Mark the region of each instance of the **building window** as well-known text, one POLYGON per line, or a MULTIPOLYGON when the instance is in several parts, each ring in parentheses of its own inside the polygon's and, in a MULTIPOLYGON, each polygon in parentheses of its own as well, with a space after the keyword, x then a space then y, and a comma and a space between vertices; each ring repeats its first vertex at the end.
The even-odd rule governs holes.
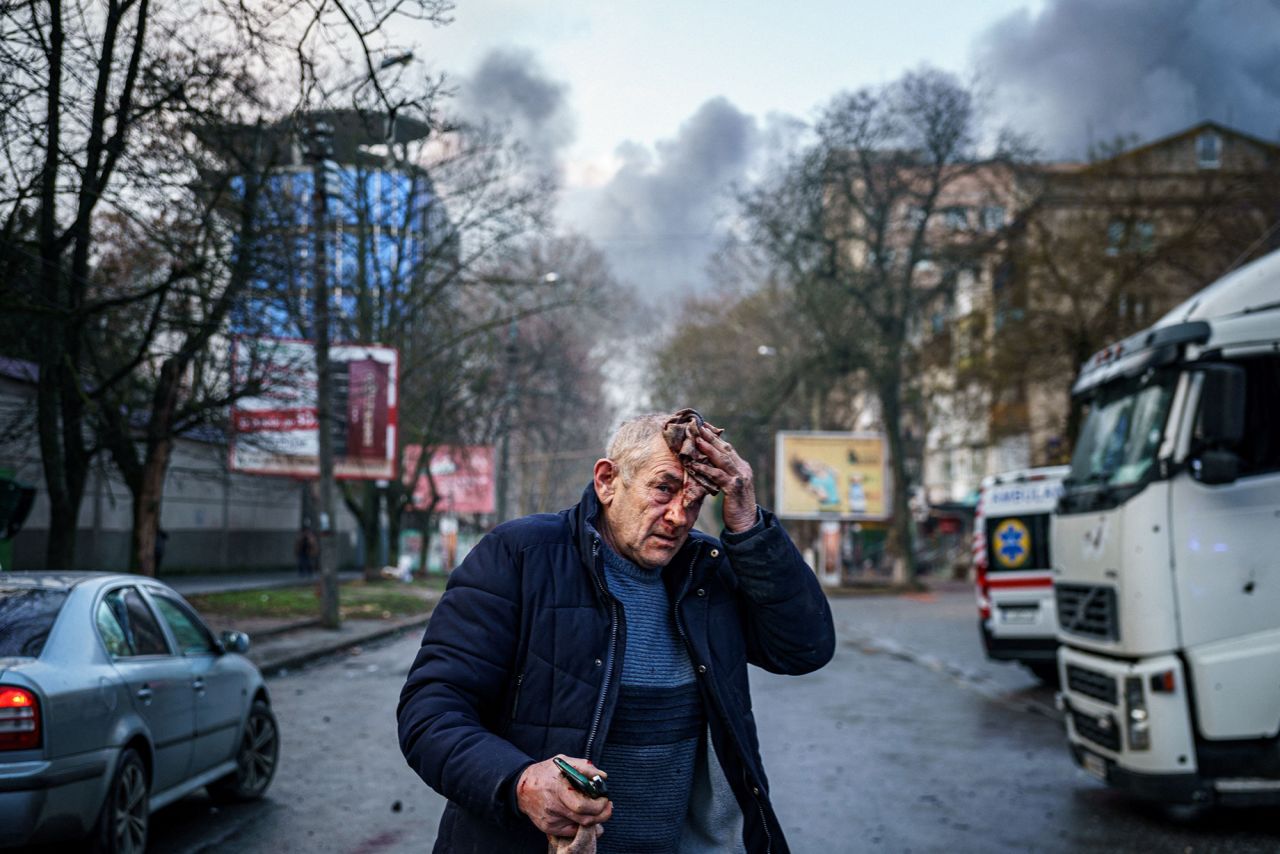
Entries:
POLYGON ((1154 238, 1155 232, 1154 223, 1147 221, 1138 221, 1134 226, 1132 244, 1135 251, 1143 254, 1150 253, 1154 247, 1154 238))
POLYGON ((1120 220, 1112 220, 1107 227, 1107 243, 1105 254, 1112 257, 1119 255, 1124 244, 1126 228, 1124 222, 1120 220))
POLYGON ((1205 169, 1215 169, 1221 166, 1221 138, 1218 133, 1211 131, 1204 131, 1196 138, 1196 150, 1198 167, 1205 169))
POLYGON ((982 209, 981 219, 983 229, 987 231, 997 231, 1004 227, 1006 220, 1006 209, 1002 206, 987 206, 982 209))
POLYGON ((1105 254, 1110 257, 1116 257, 1123 253, 1131 253, 1147 254, 1155 249, 1155 227, 1153 222, 1143 220, 1132 222, 1116 219, 1108 224, 1105 254))
POLYGON ((957 206, 949 207, 944 210, 944 221, 946 226, 953 230, 965 230, 969 228, 969 220, 968 211, 965 207, 957 206))

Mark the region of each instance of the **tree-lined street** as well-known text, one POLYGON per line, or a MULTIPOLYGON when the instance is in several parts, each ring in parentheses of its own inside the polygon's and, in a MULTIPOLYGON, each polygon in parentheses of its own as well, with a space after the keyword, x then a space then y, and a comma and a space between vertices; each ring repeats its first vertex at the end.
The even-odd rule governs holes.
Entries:
MULTIPOLYGON (((1280 832, 1267 809, 1172 815, 1106 789, 1071 764, 1049 690, 1018 668, 983 660, 971 592, 954 587, 939 593, 838 598, 832 601, 840 644, 832 664, 812 676, 788 679, 752 670, 753 698, 774 798, 795 852, 885 852, 1272 851, 1280 844, 1280 832)), ((152 850, 171 852, 415 852, 429 849, 443 804, 404 764, 395 739, 394 704, 420 638, 407 636, 274 678, 269 683, 282 732, 281 766, 267 798, 258 804, 214 808, 201 794, 156 814, 152 850)))

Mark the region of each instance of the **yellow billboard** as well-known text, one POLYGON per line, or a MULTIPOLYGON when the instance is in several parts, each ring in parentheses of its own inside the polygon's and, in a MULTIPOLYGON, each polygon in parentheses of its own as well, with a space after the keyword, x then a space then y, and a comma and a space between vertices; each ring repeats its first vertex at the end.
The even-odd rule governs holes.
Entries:
POLYGON ((776 509, 780 518, 794 519, 886 520, 890 514, 886 444, 882 434, 802 431, 789 431, 777 433, 775 452, 776 509))

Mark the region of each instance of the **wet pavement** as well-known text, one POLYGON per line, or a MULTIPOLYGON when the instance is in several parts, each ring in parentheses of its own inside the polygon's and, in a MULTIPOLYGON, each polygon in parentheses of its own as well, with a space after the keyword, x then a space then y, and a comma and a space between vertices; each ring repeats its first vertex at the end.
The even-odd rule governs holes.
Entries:
MULTIPOLYGON (((1015 665, 986 662, 981 652, 972 594, 963 588, 908 597, 843 598, 832 600, 841 641, 834 662, 815 675, 794 679, 751 670, 755 712, 774 798, 794 852, 981 852, 1006 851, 1259 852, 1280 850, 1280 826, 1271 810, 1223 811, 1175 815, 1111 792, 1071 764, 1049 690, 1015 665)), ((395 701, 421 632, 413 629, 403 636, 288 672, 269 681, 283 735, 280 771, 265 801, 216 810, 202 795, 189 798, 154 816, 152 852, 417 852, 429 850, 443 803, 406 768, 395 741, 395 701)))

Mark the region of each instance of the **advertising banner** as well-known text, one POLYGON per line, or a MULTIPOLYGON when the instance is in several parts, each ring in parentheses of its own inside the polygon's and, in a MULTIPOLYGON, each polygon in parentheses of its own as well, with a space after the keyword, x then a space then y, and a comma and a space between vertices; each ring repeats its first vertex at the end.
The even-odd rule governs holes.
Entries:
POLYGON ((890 514, 886 444, 883 434, 803 431, 778 432, 776 437, 775 456, 776 507, 778 516, 785 519, 872 521, 887 520, 890 514))
MULTIPOLYGON (((262 389, 255 395, 240 398, 232 407, 231 470, 257 474, 312 478, 318 476, 319 425, 316 414, 317 379, 313 346, 309 341, 242 337, 233 341, 233 381, 238 388, 253 383, 262 389)), ((335 477, 343 479, 388 480, 396 476, 396 457, 398 353, 395 349, 376 345, 337 344, 330 347, 332 430, 335 477)))
MULTIPOLYGON (((431 479, 423 471, 413 489, 413 503, 415 508, 426 509, 431 506, 433 480, 440 500, 435 508, 437 512, 457 514, 491 514, 495 512, 496 500, 494 450, 492 446, 482 445, 447 446, 434 449, 428 463, 431 479)), ((403 470, 406 483, 417 469, 422 450, 420 445, 407 445, 404 451, 403 470)))

